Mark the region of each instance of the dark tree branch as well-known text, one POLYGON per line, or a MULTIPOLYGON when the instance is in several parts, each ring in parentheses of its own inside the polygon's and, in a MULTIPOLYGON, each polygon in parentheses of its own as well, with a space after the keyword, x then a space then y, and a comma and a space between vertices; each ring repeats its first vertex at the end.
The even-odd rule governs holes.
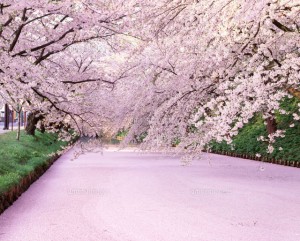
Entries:
POLYGON ((114 82, 113 82, 101 79, 97 78, 99 79, 89 79, 78 81, 62 81, 62 83, 67 84, 78 84, 90 82, 103 82, 105 83, 114 85, 116 83, 114 82))
MULTIPOLYGON (((43 49, 51 45, 60 41, 65 38, 68 34, 74 32, 74 28, 70 29, 60 36, 57 40, 53 40, 46 43, 42 45, 35 47, 29 50, 32 52, 35 52, 39 50, 43 49)), ((12 57, 19 56, 24 54, 28 51, 25 50, 23 50, 13 55, 12 57)))
POLYGON ((293 30, 284 25, 277 21, 278 20, 273 19, 272 22, 276 27, 285 32, 295 32, 293 30))

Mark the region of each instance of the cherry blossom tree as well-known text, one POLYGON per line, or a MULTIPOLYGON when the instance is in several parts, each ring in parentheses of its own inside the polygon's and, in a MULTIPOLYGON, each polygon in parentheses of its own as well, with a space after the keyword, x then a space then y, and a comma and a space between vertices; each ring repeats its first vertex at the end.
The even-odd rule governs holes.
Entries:
MULTIPOLYGON (((277 130, 273 112, 280 111, 280 101, 285 97, 299 92, 299 28, 300 24, 298 16, 300 7, 297 1, 150 1, 144 1, 140 4, 141 10, 140 18, 136 17, 137 21, 144 23, 139 30, 144 41, 137 59, 140 64, 138 77, 136 73, 132 82, 138 79, 140 86, 140 96, 133 95, 132 127, 127 140, 146 131, 148 133, 145 144, 149 147, 160 147, 167 148, 180 141, 178 147, 187 150, 201 150, 212 140, 231 142, 232 137, 257 113, 263 113, 268 128, 270 143, 274 136, 282 136, 283 130, 277 130)), ((294 113, 297 119, 298 114, 294 113)))
POLYGON ((38 120, 51 127, 60 126, 52 123, 61 123, 66 122, 81 134, 95 135, 98 126, 99 116, 91 98, 95 97, 94 91, 98 91, 98 95, 102 94, 103 89, 111 89, 115 81, 112 76, 106 76, 95 64, 96 54, 101 54, 100 48, 104 49, 102 53, 116 44, 115 37, 121 33, 118 22, 127 15, 126 9, 118 10, 119 1, 50 1, 46 2, 30 0, 31 1, 1 1, 0 8, 1 67, 0 71, 1 77, 1 92, 12 99, 25 101, 26 105, 24 108, 31 111, 29 118, 29 124, 26 129, 28 134, 33 134, 38 120), (94 46, 88 44, 94 40, 94 46), (83 43, 90 47, 82 47, 83 43), (96 45, 98 50, 94 51, 96 45))
MULTIPOLYGON (((66 124, 82 135, 96 136, 100 133, 114 133, 122 127, 130 130, 124 143, 132 141, 138 136, 145 135, 144 148, 167 149, 176 145, 179 150, 194 152, 203 150, 213 140, 230 142, 243 126, 257 113, 262 113, 266 123, 269 136, 265 138, 271 145, 277 137, 284 136, 284 130, 278 130, 274 116, 275 111, 284 112, 279 106, 283 98, 299 95, 300 41, 300 24, 299 20, 300 6, 297 0, 225 0, 211 0, 199 1, 195 0, 91 1, 49 1, 46 5, 36 0, 25 1, 7 1, 0 4, 1 38, 1 92, 17 100, 25 100, 26 107, 32 111, 35 122, 42 121, 49 129, 66 124)), ((299 118, 299 111, 292 113, 296 122, 299 118)))

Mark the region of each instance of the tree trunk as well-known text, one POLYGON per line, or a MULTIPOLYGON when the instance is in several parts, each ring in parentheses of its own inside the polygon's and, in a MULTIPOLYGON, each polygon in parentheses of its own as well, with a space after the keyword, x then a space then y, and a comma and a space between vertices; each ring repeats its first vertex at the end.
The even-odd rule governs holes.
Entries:
POLYGON ((36 117, 37 112, 33 112, 28 115, 27 120, 26 129, 25 127, 26 134, 31 135, 35 135, 36 126, 38 122, 41 118, 42 117, 36 117))
POLYGON ((276 119, 274 117, 270 117, 266 119, 267 123, 267 131, 269 135, 275 133, 277 130, 277 126, 276 119))
POLYGON ((20 138, 20 134, 21 122, 21 111, 19 111, 18 114, 18 123, 17 136, 16 138, 19 142, 20 138))
POLYGON ((14 127, 14 112, 12 109, 10 113, 11 113, 11 131, 13 131, 14 127))
POLYGON ((45 133, 46 129, 45 131, 45 126, 43 121, 41 121, 40 128, 41 133, 45 133))
POLYGON ((300 90, 298 90, 294 88, 290 87, 289 89, 288 87, 288 92, 294 96, 295 97, 299 99, 300 99, 300 90))
POLYGON ((3 130, 9 130, 9 118, 10 112, 9 107, 6 103, 5 106, 5 113, 4 126, 3 130))

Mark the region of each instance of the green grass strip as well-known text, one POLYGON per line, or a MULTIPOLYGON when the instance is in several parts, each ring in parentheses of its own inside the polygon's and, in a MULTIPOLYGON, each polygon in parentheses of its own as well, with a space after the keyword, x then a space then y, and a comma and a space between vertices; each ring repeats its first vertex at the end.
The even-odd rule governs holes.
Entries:
POLYGON ((32 136, 26 135, 22 130, 20 141, 16 141, 16 132, 10 132, 0 135, 0 195, 8 191, 12 187, 17 184, 26 176, 32 172, 36 168, 45 164, 49 159, 49 154, 53 153, 59 150, 61 150, 62 146, 66 146, 68 144, 66 142, 58 141, 57 135, 52 133, 44 133, 36 132, 36 136, 32 136))

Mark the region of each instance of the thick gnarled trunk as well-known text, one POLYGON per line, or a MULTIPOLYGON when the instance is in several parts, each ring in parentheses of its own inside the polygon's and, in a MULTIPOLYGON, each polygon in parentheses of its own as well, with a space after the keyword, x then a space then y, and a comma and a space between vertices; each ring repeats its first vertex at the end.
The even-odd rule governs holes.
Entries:
POLYGON ((37 116, 39 117, 35 116, 38 114, 35 112, 33 112, 29 114, 27 118, 27 124, 25 130, 26 134, 31 135, 35 135, 35 132, 37 124, 42 118, 42 116, 37 116))

